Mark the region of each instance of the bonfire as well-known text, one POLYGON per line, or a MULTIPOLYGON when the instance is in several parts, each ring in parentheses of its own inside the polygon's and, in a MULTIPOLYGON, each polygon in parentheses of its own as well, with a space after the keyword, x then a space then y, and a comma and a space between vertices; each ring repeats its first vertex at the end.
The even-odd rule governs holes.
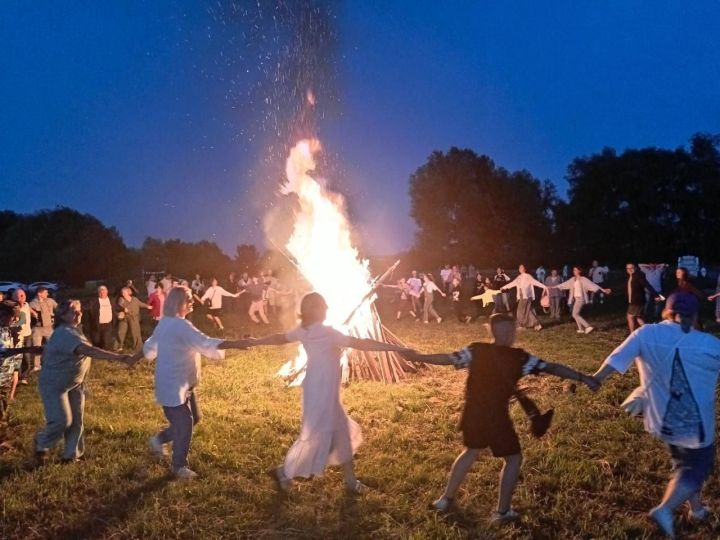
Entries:
MULTIPOLYGON (((298 201, 298 210, 295 215, 293 228, 284 250, 313 290, 323 295, 328 305, 327 323, 348 335, 395 343, 400 342, 381 322, 375 306, 376 289, 398 264, 377 279, 373 279, 366 260, 361 259, 351 240, 351 231, 344 209, 344 200, 341 196, 326 189, 309 174, 315 169, 314 155, 321 149, 318 139, 301 140, 291 151, 286 164, 287 182, 280 188, 283 195, 296 194, 298 201)), ((366 379, 389 383, 399 381, 416 370, 415 366, 395 353, 349 350, 342 356, 343 382, 366 379)), ((292 386, 302 383, 306 361, 305 352, 301 346, 296 357, 282 366, 278 373, 292 386)))

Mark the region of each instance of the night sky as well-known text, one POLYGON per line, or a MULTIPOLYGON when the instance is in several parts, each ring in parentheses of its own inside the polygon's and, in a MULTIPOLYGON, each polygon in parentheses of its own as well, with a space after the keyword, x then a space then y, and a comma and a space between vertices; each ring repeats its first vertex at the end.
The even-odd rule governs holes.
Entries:
MULTIPOLYGON (((566 169, 572 158, 600 151, 604 147, 681 146, 697 131, 720 133, 720 1, 504 2, 467 1, 447 2, 413 0, 392 2, 332 2, 330 20, 336 43, 327 58, 333 92, 318 92, 317 132, 333 165, 327 181, 347 196, 364 251, 381 255, 409 247, 415 226, 409 215, 408 178, 432 151, 467 146, 509 169, 526 168, 538 178, 552 180, 564 197, 566 169)), ((291 142, 273 140, 273 124, 278 121, 274 100, 287 88, 273 88, 266 75, 279 43, 262 32, 271 26, 272 2, 233 2, 171 1, 73 2, 4 0, 0 19, 3 53, 0 63, 0 181, 3 188, 2 207, 23 213, 62 205, 95 215, 106 224, 117 226, 127 244, 138 247, 146 236, 215 241, 230 254, 239 243, 263 244, 262 216, 273 201, 278 180, 267 145, 291 142)))

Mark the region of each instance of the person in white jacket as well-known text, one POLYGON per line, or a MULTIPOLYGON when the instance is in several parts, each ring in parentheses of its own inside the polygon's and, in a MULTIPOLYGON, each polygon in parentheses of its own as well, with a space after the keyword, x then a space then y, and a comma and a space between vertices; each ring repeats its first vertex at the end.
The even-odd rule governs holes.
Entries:
POLYGON ((558 289, 569 290, 568 306, 572 306, 572 315, 578 327, 577 333, 583 333, 587 334, 595 330, 581 315, 582 308, 591 301, 588 293, 601 291, 608 296, 612 290, 603 288, 582 275, 583 269, 579 266, 573 266, 573 277, 557 286, 558 289))
POLYGON ((511 282, 503 286, 500 290, 503 291, 515 287, 517 292, 517 299, 518 303, 517 307, 516 318, 517 324, 519 328, 533 328, 538 331, 542 329, 532 307, 532 303, 535 298, 534 286, 540 288, 545 292, 548 290, 546 286, 527 272, 525 265, 520 264, 518 269, 520 274, 511 282))

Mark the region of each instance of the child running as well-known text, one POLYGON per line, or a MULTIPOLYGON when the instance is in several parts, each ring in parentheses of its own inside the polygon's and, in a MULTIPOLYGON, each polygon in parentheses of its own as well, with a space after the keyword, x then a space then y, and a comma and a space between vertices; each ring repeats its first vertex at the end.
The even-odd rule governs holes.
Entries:
POLYGON ((276 469, 275 474, 280 489, 286 492, 290 490, 294 478, 321 475, 328 465, 342 465, 347 491, 353 494, 365 493, 368 488, 356 478, 353 466, 353 455, 362 442, 361 428, 347 415, 340 398, 342 349, 348 347, 369 351, 394 351, 406 354, 409 350, 392 344, 347 336, 332 327, 324 325, 328 307, 323 297, 317 293, 309 293, 303 297, 300 307, 300 326, 285 334, 277 334, 258 339, 248 339, 248 346, 267 345, 279 345, 301 341, 307 355, 307 365, 305 378, 303 382, 303 414, 300 435, 287 453, 284 463, 276 469))
POLYGON ((450 354, 423 355, 415 353, 404 354, 410 360, 439 365, 453 365, 458 369, 465 368, 469 369, 466 391, 466 399, 460 424, 465 448, 453 464, 447 486, 442 496, 431 505, 437 511, 448 511, 464 478, 476 460, 481 449, 489 447, 494 457, 501 457, 505 462, 501 472, 497 510, 491 515, 491 522, 498 524, 518 520, 519 514, 511 508, 511 501, 519 476, 522 459, 520 444, 509 414, 509 399, 517 394, 517 381, 525 375, 545 373, 581 382, 593 391, 599 389, 599 384, 593 377, 583 374, 563 365, 544 361, 521 349, 512 348, 516 333, 515 322, 511 315, 504 314, 491 315, 490 321, 494 344, 474 342, 466 348, 450 354))

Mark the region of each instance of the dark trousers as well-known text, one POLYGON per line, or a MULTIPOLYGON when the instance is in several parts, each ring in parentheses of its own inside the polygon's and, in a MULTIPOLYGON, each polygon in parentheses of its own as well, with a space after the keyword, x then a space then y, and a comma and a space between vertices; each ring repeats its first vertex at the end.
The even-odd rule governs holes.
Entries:
MULTIPOLYGON (((34 366, 34 355, 30 353, 23 353, 22 358, 20 377, 22 379, 27 379, 34 366)), ((21 337, 19 347, 31 347, 33 344, 32 339, 32 335, 29 336, 21 337)))
POLYGON ((94 337, 94 342, 98 348, 110 351, 114 350, 113 322, 105 323, 99 324, 94 337))
POLYGON ((193 428, 200 420, 202 416, 199 407, 195 394, 192 391, 184 404, 173 407, 167 407, 163 406, 164 413, 170 425, 158 434, 158 438, 163 443, 173 442, 172 463, 173 471, 188 465, 188 456, 193 432, 193 428))
POLYGON ((126 314, 125 318, 118 321, 118 339, 119 347, 125 349, 125 338, 128 333, 132 342, 131 349, 133 352, 137 352, 142 345, 142 343, 139 318, 137 317, 126 314))

